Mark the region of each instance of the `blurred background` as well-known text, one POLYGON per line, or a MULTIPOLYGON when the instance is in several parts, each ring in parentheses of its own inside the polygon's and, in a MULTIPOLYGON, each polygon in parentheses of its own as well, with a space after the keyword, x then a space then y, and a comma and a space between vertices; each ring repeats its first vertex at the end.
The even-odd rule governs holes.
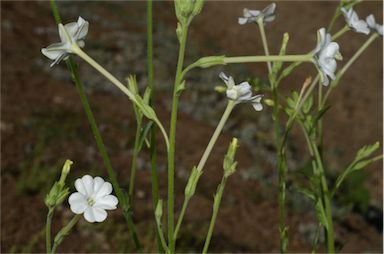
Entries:
MULTIPOLYGON (((75 88, 64 63, 50 69, 50 61, 40 53, 41 48, 58 41, 58 32, 47 1, 1 1, 1 8, 1 146, 1 252, 45 252, 44 228, 47 209, 43 201, 45 195, 58 176, 66 158, 75 161, 67 183, 85 174, 107 176, 75 88)), ((279 247, 276 157, 270 107, 259 113, 246 105, 240 105, 234 111, 208 161, 194 197, 187 211, 177 247, 180 252, 193 252, 202 250, 211 215, 213 196, 222 175, 222 160, 232 136, 240 137, 241 143, 237 156, 239 162, 238 171, 230 179, 227 185, 211 243, 211 252, 279 252, 279 247)), ((383 140, 383 85, 383 49, 381 40, 376 40, 350 69, 330 98, 330 108, 324 121, 327 174, 332 181, 351 160, 361 146, 383 140)), ((135 74, 142 90, 146 85, 146 3, 142 1, 59 1, 59 8, 65 24, 81 16, 90 22, 85 51, 123 82, 129 74, 135 74)), ((176 212, 180 212, 186 180, 192 167, 197 164, 225 107, 226 97, 213 91, 216 85, 222 85, 217 73, 224 71, 240 82, 250 78, 253 82, 266 83, 267 69, 265 64, 243 64, 192 71, 187 77, 186 90, 181 97, 176 150, 176 212)), ((336 243, 340 252, 382 252, 382 215, 383 186, 381 161, 350 177, 333 203, 336 243)), ((187 48, 186 65, 203 56, 224 54, 230 56, 264 54, 257 25, 239 26, 236 19, 242 15, 242 8, 263 9, 269 2, 249 1, 207 1, 201 14, 191 24, 187 48)), ((123 186, 127 188, 135 129, 135 121, 131 104, 112 84, 79 59, 80 76, 86 87, 90 101, 114 167, 123 186)), ((289 54, 303 54, 315 48, 317 29, 327 26, 339 2, 333 1, 290 2, 282 1, 277 3, 277 19, 265 27, 271 53, 278 53, 284 31, 289 33, 290 39, 287 50, 289 54)), ((310 163, 303 136, 298 128, 291 133, 287 149, 289 170, 287 199, 290 246, 292 252, 309 252, 317 224, 312 203, 305 197, 295 191, 296 178, 310 163)), ((154 1, 154 36, 156 109, 161 120, 168 126, 171 102, 171 95, 178 51, 178 44, 175 34, 176 22, 173 3, 169 1, 154 1)), ((121 211, 117 210, 102 224, 90 224, 82 220, 60 248, 59 252, 125 252, 134 251, 121 211)), ((138 161, 134 217, 145 252, 156 251, 151 195, 149 151, 143 151, 138 161)), ((285 96, 293 90, 299 90, 306 77, 317 74, 312 64, 304 64, 280 84, 285 96)), ((345 63, 365 41, 367 36, 350 32, 338 40, 345 63)), ((361 19, 372 13, 382 21, 382 1, 365 1, 355 8, 361 19)), ((166 152, 159 136, 159 178, 162 198, 166 200, 166 152)), ((66 205, 55 214, 53 227, 55 232, 72 217, 72 213, 66 205)), ((333 31, 341 29, 345 24, 344 18, 340 16, 333 31)))

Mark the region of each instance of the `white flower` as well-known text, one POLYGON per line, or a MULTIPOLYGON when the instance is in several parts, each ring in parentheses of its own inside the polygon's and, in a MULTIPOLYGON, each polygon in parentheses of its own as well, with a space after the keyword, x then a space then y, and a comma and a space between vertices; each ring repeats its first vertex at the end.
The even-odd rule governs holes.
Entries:
POLYGON ((248 23, 252 23, 256 22, 258 18, 263 18, 264 23, 268 22, 272 22, 275 18, 276 17, 275 13, 276 5, 275 3, 272 3, 262 10, 263 11, 257 10, 250 10, 246 8, 243 11, 243 17, 238 18, 238 24, 243 25, 248 23))
POLYGON ((243 103, 251 103, 255 110, 260 112, 263 108, 261 101, 263 95, 259 95, 253 96, 252 95, 251 87, 248 82, 243 82, 239 85, 235 85, 234 79, 230 76, 230 77, 226 76, 222 71, 219 75, 219 76, 224 82, 227 86, 226 94, 228 99, 235 101, 236 104, 243 103))
POLYGON ((327 86, 329 83, 328 77, 335 81, 336 77, 334 73, 336 69, 337 65, 336 60, 340 60, 342 59, 341 55, 339 51, 339 45, 335 42, 331 42, 331 35, 326 32, 325 28, 318 29, 318 43, 314 51, 314 62, 321 72, 321 78, 323 85, 327 86))
POLYGON ((115 209, 118 203, 118 199, 113 195, 111 195, 112 191, 112 186, 109 182, 105 182, 101 177, 96 177, 94 178, 89 175, 85 175, 75 181, 75 187, 78 192, 72 193, 68 200, 70 205, 70 209, 76 214, 80 214, 84 213, 84 218, 89 222, 101 222, 105 220, 107 216, 107 212, 104 210, 111 210, 115 209))
POLYGON ((62 60, 67 58, 71 52, 71 47, 73 43, 77 44, 80 47, 84 47, 85 44, 83 40, 88 32, 89 22, 85 20, 81 17, 79 17, 77 22, 72 22, 65 25, 59 24, 58 26, 59 30, 59 34, 61 41, 60 43, 55 43, 50 45, 46 48, 43 48, 41 51, 44 55, 54 61, 50 66, 57 64, 62 60))
POLYGON ((369 34, 370 31, 367 24, 364 20, 360 20, 356 12, 351 7, 348 11, 347 9, 343 7, 341 10, 343 13, 346 21, 349 27, 356 32, 359 33, 369 34))
POLYGON ((373 14, 369 15, 366 19, 366 21, 368 25, 372 30, 376 31, 379 35, 383 36, 383 25, 381 25, 377 23, 376 24, 375 18, 373 14))

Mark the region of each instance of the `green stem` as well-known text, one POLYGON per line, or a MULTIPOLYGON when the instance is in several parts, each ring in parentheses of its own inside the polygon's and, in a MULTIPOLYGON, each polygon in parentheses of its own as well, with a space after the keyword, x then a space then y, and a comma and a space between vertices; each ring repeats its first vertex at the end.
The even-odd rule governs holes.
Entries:
POLYGON ((215 196, 214 199, 213 211, 209 227, 204 246, 203 251, 202 253, 205 254, 207 253, 214 228, 217 217, 218 212, 225 186, 227 178, 225 177, 223 177, 221 182, 219 186, 215 196))
POLYGON ((182 209, 179 216, 176 227, 174 233, 174 239, 176 242, 178 234, 178 233, 180 229, 185 213, 187 207, 189 202, 190 198, 185 197, 184 201, 183 202, 182 209))
POLYGON ((49 208, 46 221, 46 231, 45 229, 46 237, 46 251, 47 253, 51 253, 51 227, 53 214, 54 212, 54 208, 49 208))
POLYGON ((279 56, 281 55, 260 56, 247 56, 229 57, 225 57, 223 61, 227 64, 240 63, 264 62, 272 62, 276 61, 287 62, 310 62, 313 58, 312 54, 307 54, 305 55, 287 55, 279 56))
POLYGON ((82 215, 80 214, 78 214, 74 216, 69 223, 60 230, 55 237, 53 248, 51 253, 55 253, 57 248, 61 243, 63 240, 69 233, 76 224, 81 217, 82 215))
POLYGON ((232 111, 236 104, 233 100, 228 100, 228 103, 226 108, 209 142, 203 154, 197 167, 197 170, 201 171, 204 167, 207 160, 217 140, 219 135, 220 134, 232 111))
MULTIPOLYGON (((133 206, 134 194, 135 183, 136 173, 137 160, 139 152, 138 145, 139 147, 140 135, 141 125, 142 121, 140 116, 139 118, 141 119, 137 119, 137 124, 135 136, 134 146, 132 158, 131 167, 130 182, 129 187, 129 191, 130 205, 133 206)), ((138 118, 137 114, 136 117, 137 118, 138 118)))
MULTIPOLYGON (((260 33, 262 40, 263 45, 266 57, 267 56, 269 56, 269 51, 266 37, 264 27, 264 23, 263 16, 260 16, 262 17, 257 19, 257 23, 259 27, 260 33)), ((268 60, 267 65, 269 73, 272 73, 271 61, 270 63, 268 60)))
POLYGON ((344 26, 344 27, 332 36, 332 41, 334 41, 340 37, 345 33, 350 30, 349 26, 347 25, 344 26))
MULTIPOLYGON (((103 75, 109 80, 125 94, 127 95, 129 99, 133 101, 140 108, 141 106, 137 101, 134 95, 130 92, 128 88, 124 85, 110 73, 99 64, 93 59, 83 51, 75 44, 72 44, 72 49, 71 47, 72 52, 76 54, 93 67, 103 75)), ((167 147, 169 147, 169 143, 167 135, 162 125, 158 119, 156 118, 157 119, 153 119, 152 118, 159 127, 163 134, 167 147)))
POLYGON ((176 138, 176 128, 178 107, 179 93, 179 88, 181 81, 181 77, 184 61, 185 50, 188 30, 188 26, 184 26, 182 29, 182 32, 180 40, 180 46, 177 67, 174 88, 173 92, 172 107, 170 126, 170 131, 169 138, 170 142, 168 154, 168 244, 170 252, 173 253, 175 252, 174 236, 174 165, 175 142, 176 138))
POLYGON ((322 196, 323 202, 325 206, 325 210, 327 222, 327 227, 326 229, 327 233, 326 235, 327 239, 326 244, 327 242, 327 249, 328 253, 335 253, 334 245, 333 230, 332 209, 331 211, 330 197, 326 180, 325 172, 320 154, 315 142, 311 142, 317 164, 321 179, 322 196))
MULTIPOLYGON (((155 109, 155 100, 154 77, 153 52, 153 0, 148 0, 147 3, 147 57, 148 79, 148 86, 151 92, 150 97, 149 103, 152 108, 155 109)), ((155 210, 159 198, 158 191, 157 160, 156 125, 152 125, 150 132, 150 146, 151 172, 151 179, 152 197, 152 201, 154 209, 155 210)), ((157 241, 158 251, 160 253, 164 252, 164 244, 165 240, 161 229, 157 228, 156 237, 157 241)))
MULTIPOLYGON (((197 167, 197 171, 202 171, 211 152, 213 148, 216 143, 218 138, 226 123, 232 111, 235 106, 236 105, 234 101, 230 100, 228 100, 228 104, 211 138, 201 158, 197 167)), ((185 197, 182 208, 182 210, 178 219, 176 228, 174 233, 174 237, 175 241, 176 241, 178 233, 184 217, 185 211, 188 205, 190 198, 191 197, 185 197)))
MULTIPOLYGON (((82 105, 85 112, 97 145, 99 151, 102 157, 104 165, 107 170, 108 175, 116 194, 120 204, 124 204, 125 200, 124 196, 118 183, 116 177, 115 173, 113 169, 100 132, 97 126, 96 121, 87 98, 85 91, 84 86, 80 80, 76 65, 71 56, 67 61, 67 66, 71 73, 71 76, 74 83, 79 94, 82 105)), ((126 220, 136 247, 141 252, 141 246, 139 241, 137 235, 134 224, 130 215, 127 210, 123 209, 124 216, 126 220)), ((51 0, 51 6, 57 23, 59 24, 61 21, 60 17, 55 0, 51 0)))

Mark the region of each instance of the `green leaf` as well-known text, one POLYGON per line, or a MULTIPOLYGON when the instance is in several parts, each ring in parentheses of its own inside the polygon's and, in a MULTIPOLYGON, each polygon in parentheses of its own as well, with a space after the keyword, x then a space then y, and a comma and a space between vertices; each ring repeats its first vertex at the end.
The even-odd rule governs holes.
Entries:
POLYGON ((336 182, 335 187, 333 192, 335 192, 340 186, 346 177, 350 174, 355 171, 361 170, 366 167, 370 164, 374 162, 383 158, 382 154, 372 158, 367 158, 380 147, 380 143, 376 141, 376 143, 362 147, 357 153, 355 158, 347 167, 341 174, 337 179, 336 182))
POLYGON ((313 191, 307 188, 299 187, 295 189, 297 190, 295 191, 297 191, 310 199, 314 201, 316 200, 315 192, 314 194, 313 191))

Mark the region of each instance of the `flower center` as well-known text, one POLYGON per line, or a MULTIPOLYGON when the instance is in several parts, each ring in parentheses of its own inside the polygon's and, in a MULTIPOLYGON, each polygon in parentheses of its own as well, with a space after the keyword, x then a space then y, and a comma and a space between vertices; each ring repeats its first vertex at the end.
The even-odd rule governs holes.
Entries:
POLYGON ((88 204, 91 206, 93 206, 95 204, 95 200, 91 197, 90 196, 87 200, 88 204))

